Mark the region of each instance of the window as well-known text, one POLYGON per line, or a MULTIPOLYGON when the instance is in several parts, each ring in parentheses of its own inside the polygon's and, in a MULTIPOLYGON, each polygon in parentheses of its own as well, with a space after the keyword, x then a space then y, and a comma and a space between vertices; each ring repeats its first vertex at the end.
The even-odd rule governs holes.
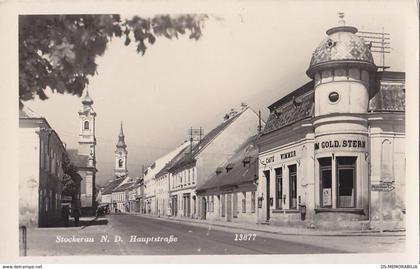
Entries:
POLYGON ((118 164, 119 168, 122 168, 123 166, 123 159, 119 159, 118 164))
POLYGON ((246 213, 246 192, 243 192, 242 205, 242 213, 246 213))
POLYGON ((84 124, 84 130, 89 130, 89 121, 85 121, 84 124))
POLYGON ((297 168, 296 164, 294 165, 292 165, 288 166, 289 170, 289 208, 292 209, 296 209, 297 207, 297 168))
POLYGON ((356 199, 355 179, 356 170, 355 166, 356 162, 356 157, 337 157, 337 208, 348 208, 355 207, 356 199))
POLYGON ((276 196, 276 208, 278 209, 282 209, 282 184, 282 168, 278 168, 276 169, 275 170, 275 174, 276 182, 275 180, 276 196))
POLYGON ((256 206, 255 204, 256 200, 256 196, 255 196, 256 194, 254 190, 252 193, 251 191, 251 213, 255 213, 255 206, 256 206))
POLYGON ((320 167, 320 201, 321 207, 332 207, 332 173, 331 158, 322 158, 318 159, 320 167))

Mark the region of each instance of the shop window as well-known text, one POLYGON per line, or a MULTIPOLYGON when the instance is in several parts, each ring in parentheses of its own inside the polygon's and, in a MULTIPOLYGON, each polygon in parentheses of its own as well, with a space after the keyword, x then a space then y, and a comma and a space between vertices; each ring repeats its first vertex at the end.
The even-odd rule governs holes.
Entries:
POLYGON ((251 213, 255 213, 255 208, 256 204, 255 206, 256 200, 256 194, 254 190, 252 193, 251 191, 251 213))
POLYGON ((288 166, 289 172, 289 208, 292 209, 296 209, 297 207, 297 168, 296 164, 294 165, 292 165, 288 166))
POLYGON ((276 208, 278 209, 282 209, 282 204, 283 188, 282 179, 283 181, 282 174, 282 168, 278 168, 276 169, 275 170, 275 174, 276 182, 275 180, 276 196, 276 208))
POLYGON ((319 160, 318 158, 320 169, 320 195, 321 207, 332 207, 332 163, 331 158, 320 158, 319 160))
POLYGON ((356 189, 355 178, 356 180, 356 166, 355 168, 356 161, 356 157, 337 157, 337 201, 337 207, 342 208, 348 208, 355 207, 356 189))
POLYGON ((243 192, 242 205, 242 213, 246 213, 246 192, 243 192))

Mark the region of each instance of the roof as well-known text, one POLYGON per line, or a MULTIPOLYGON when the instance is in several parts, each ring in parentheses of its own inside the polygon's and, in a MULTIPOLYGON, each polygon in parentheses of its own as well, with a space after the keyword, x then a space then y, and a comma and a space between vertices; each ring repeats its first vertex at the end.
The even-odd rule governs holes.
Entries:
POLYGON ((135 181, 132 181, 124 183, 119 186, 118 186, 111 191, 113 192, 119 192, 124 191, 130 188, 137 183, 135 181))
POLYGON ((305 93, 310 91, 314 89, 314 81, 312 80, 293 91, 288 94, 275 102, 269 106, 268 105, 268 109, 271 111, 274 108, 280 107, 282 105, 287 104, 285 103, 292 101, 294 97, 295 98, 304 94, 305 93))
POLYGON ((181 151, 171 160, 164 166, 161 171, 156 174, 155 178, 158 178, 167 173, 169 173, 171 167, 186 154, 190 151, 190 147, 186 146, 188 147, 185 148, 181 151))
MULTIPOLYGON (((264 129, 262 133, 263 135, 282 128, 306 118, 310 118, 314 116, 314 86, 313 81, 307 83, 278 100, 269 106, 270 113, 264 129)), ((379 85, 379 89, 371 99, 369 103, 369 112, 381 111, 386 112, 405 111, 405 73, 392 71, 382 71, 376 73, 376 79, 379 85)))
POLYGON ((109 194, 111 194, 114 189, 115 188, 123 182, 125 178, 117 178, 119 179, 112 180, 103 188, 102 195, 109 194))
POLYGON ((314 117, 314 98, 313 83, 307 83, 273 104, 269 107, 270 113, 266 124, 262 134, 265 134, 284 127, 301 120, 307 117, 314 117))
POLYGON ((258 148, 256 143, 258 136, 252 136, 244 142, 230 159, 226 161, 224 165, 218 167, 219 173, 215 173, 207 180, 201 186, 197 187, 197 191, 203 191, 212 189, 215 190, 219 190, 231 186, 237 186, 246 183, 252 183, 257 179, 258 173, 258 148))
POLYGON ((87 89, 85 96, 82 99, 82 104, 88 105, 92 105, 94 103, 92 98, 89 95, 89 93, 87 89))
POLYGON ((213 129, 206 135, 197 144, 193 146, 192 152, 186 152, 180 159, 173 163, 173 165, 169 169, 170 172, 173 172, 181 168, 195 163, 195 158, 203 148, 204 148, 219 134, 236 119, 245 111, 250 108, 246 106, 246 108, 236 114, 231 116, 223 122, 213 129))
POLYGON ((63 142, 58 134, 50 125, 46 118, 45 118, 41 116, 19 101, 19 128, 22 128, 21 122, 24 126, 26 122, 34 125, 38 127, 45 127, 46 131, 51 131, 57 138, 58 139, 63 150, 67 150, 63 142), (46 126, 41 126, 44 125, 46 126))
POLYGON ((76 167, 89 167, 89 157, 85 155, 79 155, 77 149, 68 149, 66 150, 70 160, 76 167))
POLYGON ((158 159, 151 165, 153 166, 148 167, 144 175, 144 179, 146 182, 150 179, 155 178, 157 173, 159 173, 172 159, 182 151, 189 146, 189 142, 184 142, 175 149, 158 159))
POLYGON ((390 112, 393 111, 405 111, 405 74, 401 72, 378 72, 377 78, 380 79, 380 89, 376 95, 370 100, 369 105, 369 111, 375 112, 376 111, 390 112))
POLYGON ((329 29, 327 32, 328 37, 323 40, 315 50, 312 56, 309 68, 307 72, 308 76, 312 77, 316 69, 321 66, 328 64, 328 65, 339 62, 356 63, 361 63, 369 66, 373 69, 376 69, 370 49, 365 43, 363 39, 355 34, 358 30, 354 27, 348 26, 339 26, 329 29))

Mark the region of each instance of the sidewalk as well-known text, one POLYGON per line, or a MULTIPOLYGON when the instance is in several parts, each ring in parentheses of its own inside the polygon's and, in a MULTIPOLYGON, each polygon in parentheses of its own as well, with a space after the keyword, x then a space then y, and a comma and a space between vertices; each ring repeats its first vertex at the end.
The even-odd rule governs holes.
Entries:
POLYGON ((63 229, 68 230, 78 230, 86 228, 88 226, 96 220, 97 220, 98 217, 94 216, 90 216, 86 217, 80 217, 79 220, 79 225, 77 226, 75 225, 74 218, 70 218, 68 225, 69 226, 65 226, 64 223, 61 223, 55 226, 45 227, 37 227, 33 229, 38 230, 59 230, 63 229))
POLYGON ((241 223, 217 221, 201 220, 189 218, 171 217, 163 216, 159 217, 154 215, 141 214, 137 213, 131 213, 131 215, 136 215, 149 218, 159 219, 165 221, 185 223, 190 225, 209 226, 207 225, 236 229, 243 229, 252 231, 263 232, 282 235, 296 235, 319 236, 379 236, 383 237, 396 236, 405 236, 405 231, 385 231, 381 233, 376 230, 339 230, 333 231, 295 227, 291 227, 268 225, 263 224, 241 223))

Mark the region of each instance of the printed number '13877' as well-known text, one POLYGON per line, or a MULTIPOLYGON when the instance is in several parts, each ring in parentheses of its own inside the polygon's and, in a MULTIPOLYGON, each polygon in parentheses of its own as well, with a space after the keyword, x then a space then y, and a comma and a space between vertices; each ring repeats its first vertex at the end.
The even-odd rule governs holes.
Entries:
POLYGON ((256 234, 245 234, 239 233, 241 234, 235 234, 235 236, 234 240, 237 241, 251 241, 255 240, 256 236, 256 234))

